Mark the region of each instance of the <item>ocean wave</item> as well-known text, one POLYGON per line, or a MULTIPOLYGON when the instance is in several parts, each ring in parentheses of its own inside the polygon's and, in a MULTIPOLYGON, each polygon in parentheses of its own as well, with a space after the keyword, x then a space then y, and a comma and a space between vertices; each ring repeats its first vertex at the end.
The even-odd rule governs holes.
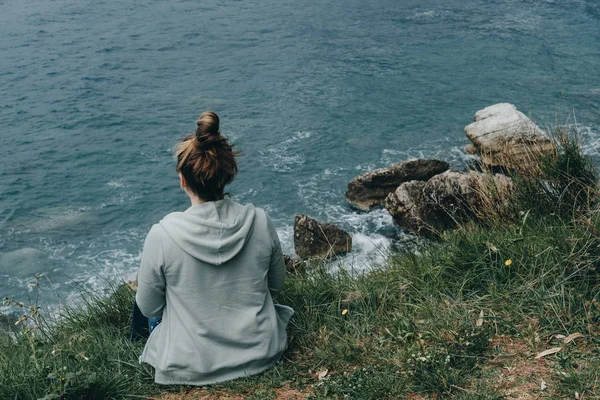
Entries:
POLYGON ((85 206, 78 207, 60 206, 49 207, 36 210, 26 217, 18 217, 7 227, 7 231, 13 235, 18 234, 37 233, 67 228, 69 226, 85 223, 89 223, 93 221, 94 217, 90 212, 92 208, 85 206))
POLYGON ((582 147, 583 153, 593 158, 596 162, 600 160, 600 127, 593 125, 583 125, 577 124, 573 126, 580 136, 582 147))
POLYGON ((322 210, 324 206, 334 205, 341 199, 343 199, 343 193, 325 189, 331 187, 333 182, 336 182, 346 169, 339 167, 337 168, 330 168, 314 174, 306 179, 302 179, 296 182, 297 194, 306 208, 314 211, 320 214, 324 214, 322 210))
POLYGON ((285 225, 287 226, 280 227, 276 229, 282 248, 283 253, 288 255, 295 256, 294 245, 294 229, 293 225, 285 225))
POLYGON ((128 186, 124 178, 119 178, 121 179, 112 180, 106 183, 106 187, 107 186, 114 188, 123 188, 128 186))
POLYGON ((131 250, 124 248, 102 250, 98 253, 80 256, 76 263, 78 272, 73 275, 69 283, 84 283, 86 287, 96 290, 102 290, 115 283, 135 279, 141 259, 141 252, 131 252, 131 250))
POLYGON ((426 10, 428 11, 423 11, 417 12, 412 15, 407 19, 409 20, 415 20, 419 21, 433 19, 440 16, 440 12, 437 10, 426 10))
POLYGON ((339 269, 342 269, 354 276, 360 275, 382 267, 389 258, 391 241, 388 237, 376 234, 367 235, 360 233, 354 233, 352 236, 352 251, 341 257, 336 258, 329 263, 330 270, 334 272, 339 269))
POLYGON ((312 136, 311 132, 305 131, 295 132, 291 137, 267 148, 259 153, 261 158, 265 164, 270 165, 273 171, 280 172, 289 172, 299 165, 305 164, 305 157, 303 151, 303 147, 300 143, 312 136))

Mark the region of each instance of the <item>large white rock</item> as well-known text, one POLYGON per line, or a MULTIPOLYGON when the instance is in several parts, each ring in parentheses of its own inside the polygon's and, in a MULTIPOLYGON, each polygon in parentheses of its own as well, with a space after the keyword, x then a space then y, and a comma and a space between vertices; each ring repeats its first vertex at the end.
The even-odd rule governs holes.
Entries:
POLYGON ((474 122, 465 127, 466 135, 472 143, 474 152, 480 155, 482 164, 487 167, 496 167, 528 173, 536 173, 539 169, 539 158, 546 154, 553 154, 556 150, 556 146, 546 133, 525 115, 516 109, 514 105, 507 103, 499 103, 478 111, 475 115, 474 122))

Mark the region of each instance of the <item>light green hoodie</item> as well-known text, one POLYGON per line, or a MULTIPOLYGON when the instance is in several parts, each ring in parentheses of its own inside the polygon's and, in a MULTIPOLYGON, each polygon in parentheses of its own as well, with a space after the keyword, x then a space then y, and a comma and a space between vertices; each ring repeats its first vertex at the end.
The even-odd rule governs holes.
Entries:
POLYGON ((206 385, 259 373, 274 365, 281 357, 287 346, 286 327, 294 312, 290 307, 274 304, 272 299, 280 292, 284 282, 285 266, 279 239, 272 223, 264 211, 251 205, 243 206, 229 199, 195 205, 182 212, 171 213, 151 228, 145 241, 139 273, 136 301, 142 313, 148 317, 162 317, 162 322, 151 334, 139 360, 155 367, 155 382, 162 384, 206 385))

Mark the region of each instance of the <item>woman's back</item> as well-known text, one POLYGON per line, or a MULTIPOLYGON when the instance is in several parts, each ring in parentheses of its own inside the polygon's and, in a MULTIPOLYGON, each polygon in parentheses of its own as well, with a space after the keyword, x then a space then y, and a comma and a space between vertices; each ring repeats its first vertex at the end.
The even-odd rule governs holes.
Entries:
POLYGON ((279 292, 283 283, 285 267, 276 233, 265 212, 250 205, 243 206, 230 200, 221 200, 194 205, 184 212, 170 214, 152 228, 145 243, 144 256, 138 277, 139 285, 136 300, 143 313, 148 316, 162 315, 162 322, 151 335, 141 359, 156 367, 156 382, 165 384, 182 383, 201 385, 253 374, 268 368, 281 357, 287 343, 285 328, 293 312, 289 307, 273 305, 272 296, 279 292), (161 298, 161 280, 164 281, 164 304, 155 300, 161 298))
POLYGON ((273 299, 283 287, 285 266, 278 237, 272 223, 264 211, 251 205, 243 206, 224 197, 224 187, 232 181, 237 170, 233 146, 220 134, 218 116, 212 112, 204 112, 198 121, 196 132, 183 140, 176 149, 177 169, 182 186, 193 205, 185 211, 171 213, 152 227, 145 241, 138 278, 137 305, 146 317, 162 318, 162 322, 152 331, 140 360, 156 367, 156 383, 204 385, 259 373, 279 360, 287 346, 286 327, 293 313, 292 308, 274 304, 273 299))

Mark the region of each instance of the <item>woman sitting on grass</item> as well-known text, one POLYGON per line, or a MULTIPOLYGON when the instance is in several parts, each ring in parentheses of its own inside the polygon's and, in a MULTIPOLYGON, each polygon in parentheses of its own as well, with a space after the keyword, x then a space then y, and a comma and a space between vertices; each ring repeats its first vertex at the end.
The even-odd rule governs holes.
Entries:
MULTIPOLYGON (((224 197, 224 187, 232 181, 237 171, 236 153, 219 130, 219 117, 213 112, 204 112, 197 122, 196 132, 186 137, 176 148, 177 166, 181 186, 192 202, 185 212, 172 212, 151 228, 145 241, 138 277, 136 302, 142 314, 150 319, 150 336, 140 359, 156 368, 155 381, 160 384, 205 385, 260 373, 280 360, 287 345, 286 327, 294 311, 289 307, 273 303, 273 298, 278 295, 284 283, 285 265, 278 237, 272 222, 264 211, 250 204, 242 205, 224 197)), ((134 312, 133 332, 138 328, 134 312)))

